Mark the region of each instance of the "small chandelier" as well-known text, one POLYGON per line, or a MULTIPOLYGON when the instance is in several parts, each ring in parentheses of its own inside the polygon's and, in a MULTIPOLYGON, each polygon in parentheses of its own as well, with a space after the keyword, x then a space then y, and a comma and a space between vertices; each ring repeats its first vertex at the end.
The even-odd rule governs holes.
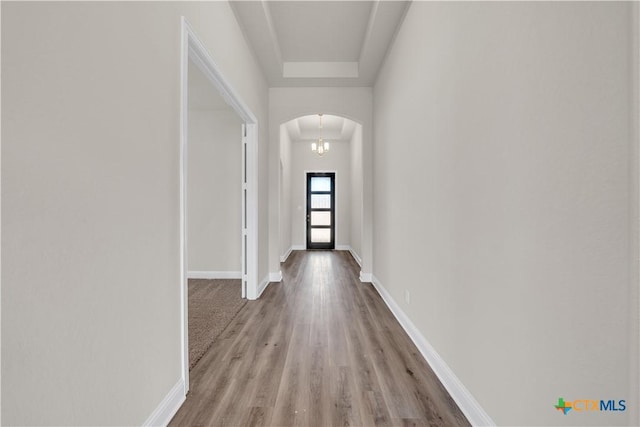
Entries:
POLYGON ((322 119, 323 113, 318 114, 319 118, 319 133, 320 135, 317 142, 315 141, 311 143, 311 147, 312 151, 320 156, 324 156, 323 155, 330 150, 329 142, 324 140, 322 137, 322 127, 323 129, 322 119))

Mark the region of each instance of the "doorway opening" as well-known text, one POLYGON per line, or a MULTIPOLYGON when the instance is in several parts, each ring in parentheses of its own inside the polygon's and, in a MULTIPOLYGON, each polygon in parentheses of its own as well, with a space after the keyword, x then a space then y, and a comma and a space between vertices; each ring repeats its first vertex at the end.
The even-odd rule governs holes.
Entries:
POLYGON ((200 69, 190 60, 188 65, 187 174, 187 257, 189 368, 193 368, 246 303, 246 284, 242 280, 242 150, 243 122, 234 110, 229 106, 200 69))
POLYGON ((307 172, 307 216, 306 214, 307 228, 306 249, 335 249, 335 173, 319 172, 307 172))
POLYGON ((279 188, 279 233, 280 263, 285 263, 292 252, 316 248, 349 251, 357 263, 361 265, 361 258, 364 217, 363 125, 349 118, 324 111, 298 116, 282 123, 279 127, 279 149, 281 168, 279 188), (317 175, 318 183, 325 182, 321 178, 329 178, 330 192, 322 194, 323 189, 317 189, 309 179, 308 173, 324 173, 325 177, 317 175), (330 145, 330 150, 319 153, 320 140, 330 145), (318 205, 323 200, 327 205, 318 205))
POLYGON ((234 279, 240 282, 240 298, 257 299, 257 120, 226 80, 183 16, 182 25, 180 136, 180 276, 182 352, 181 357, 183 389, 185 396, 189 389, 189 277, 205 279, 215 276, 220 279, 234 279), (216 232, 221 241, 195 241, 202 233, 209 233, 210 240, 215 240, 216 232), (212 126, 216 136, 226 135, 225 140, 212 145, 212 126), (205 105, 207 112, 200 115, 197 108, 205 105), (233 245, 235 249, 228 251, 226 245, 233 245), (213 166, 215 159, 223 163, 213 166), (198 180, 193 187, 190 180, 198 180), (202 219, 197 216, 204 212, 202 219), (190 162, 189 152, 193 155, 190 162))

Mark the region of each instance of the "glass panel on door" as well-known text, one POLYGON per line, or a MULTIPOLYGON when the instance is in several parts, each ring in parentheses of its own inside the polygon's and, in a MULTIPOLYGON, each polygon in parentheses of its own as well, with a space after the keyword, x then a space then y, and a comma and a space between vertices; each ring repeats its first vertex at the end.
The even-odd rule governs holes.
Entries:
POLYGON ((327 243, 331 242, 331 240, 330 229, 326 229, 314 228, 311 231, 311 241, 314 243, 327 243))
POLYGON ((323 209, 321 208, 327 209, 331 208, 331 196, 328 194, 311 194, 311 208, 314 209, 323 209))
POLYGON ((327 177, 311 177, 311 192, 331 192, 331 178, 327 177))
POLYGON ((331 213, 328 211, 311 211, 311 227, 318 226, 331 226, 331 213))

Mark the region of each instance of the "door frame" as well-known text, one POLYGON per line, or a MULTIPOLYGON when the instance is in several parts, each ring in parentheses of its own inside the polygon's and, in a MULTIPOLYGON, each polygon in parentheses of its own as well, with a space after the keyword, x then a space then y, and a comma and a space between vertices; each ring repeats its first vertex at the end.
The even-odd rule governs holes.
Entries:
POLYGON ((257 213, 258 201, 258 182, 257 178, 258 166, 257 154, 258 122, 255 116, 226 79, 184 16, 181 19, 180 101, 180 218, 179 222, 180 250, 181 347, 181 370, 185 396, 189 389, 188 315, 187 260, 187 210, 188 106, 188 68, 190 60, 199 68, 224 99, 238 115, 244 123, 239 132, 243 146, 241 164, 243 181, 239 186, 242 192, 242 227, 238 236, 242 241, 242 267, 243 293, 249 300, 258 299, 258 282, 257 278, 258 256, 258 243, 257 239, 258 221, 257 213))
POLYGON ((304 170, 304 183, 305 181, 304 189, 305 211, 303 216, 305 243, 305 250, 308 250, 308 244, 310 237, 308 234, 308 225, 307 221, 308 207, 308 202, 307 198, 308 192, 308 174, 312 173, 316 174, 333 174, 334 178, 334 183, 333 194, 334 198, 333 203, 334 210, 333 225, 333 249, 337 248, 338 224, 336 218, 338 215, 338 203, 336 194, 337 192, 337 187, 336 185, 338 174, 336 170, 304 170))

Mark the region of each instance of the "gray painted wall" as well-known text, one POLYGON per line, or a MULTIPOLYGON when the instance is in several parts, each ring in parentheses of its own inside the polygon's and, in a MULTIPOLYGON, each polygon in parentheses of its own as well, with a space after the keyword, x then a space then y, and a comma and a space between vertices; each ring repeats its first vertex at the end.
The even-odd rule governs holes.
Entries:
POLYGON ((623 425, 636 423, 637 382, 633 344, 638 331, 635 286, 629 276, 636 262, 631 257, 632 219, 629 159, 633 151, 631 111, 633 89, 630 58, 638 58, 632 50, 631 3, 447 3, 413 2, 374 88, 374 274, 487 412, 499 425, 623 425), (561 413, 552 408, 558 399, 628 399, 627 412, 561 413), (410 292, 411 304, 404 302, 405 290, 410 292))
POLYGON ((181 378, 179 195, 180 42, 181 16, 185 15, 226 77, 260 121, 259 187, 259 278, 267 275, 267 106, 267 87, 227 2, 78 2, 22 3, 2 2, 2 266, 2 425, 141 425, 181 378))
POLYGON ((187 211, 188 245, 188 271, 207 272, 241 272, 242 219, 241 215, 242 177, 242 123, 236 113, 230 110, 190 110, 188 116, 189 122, 188 173, 188 207, 187 211))

